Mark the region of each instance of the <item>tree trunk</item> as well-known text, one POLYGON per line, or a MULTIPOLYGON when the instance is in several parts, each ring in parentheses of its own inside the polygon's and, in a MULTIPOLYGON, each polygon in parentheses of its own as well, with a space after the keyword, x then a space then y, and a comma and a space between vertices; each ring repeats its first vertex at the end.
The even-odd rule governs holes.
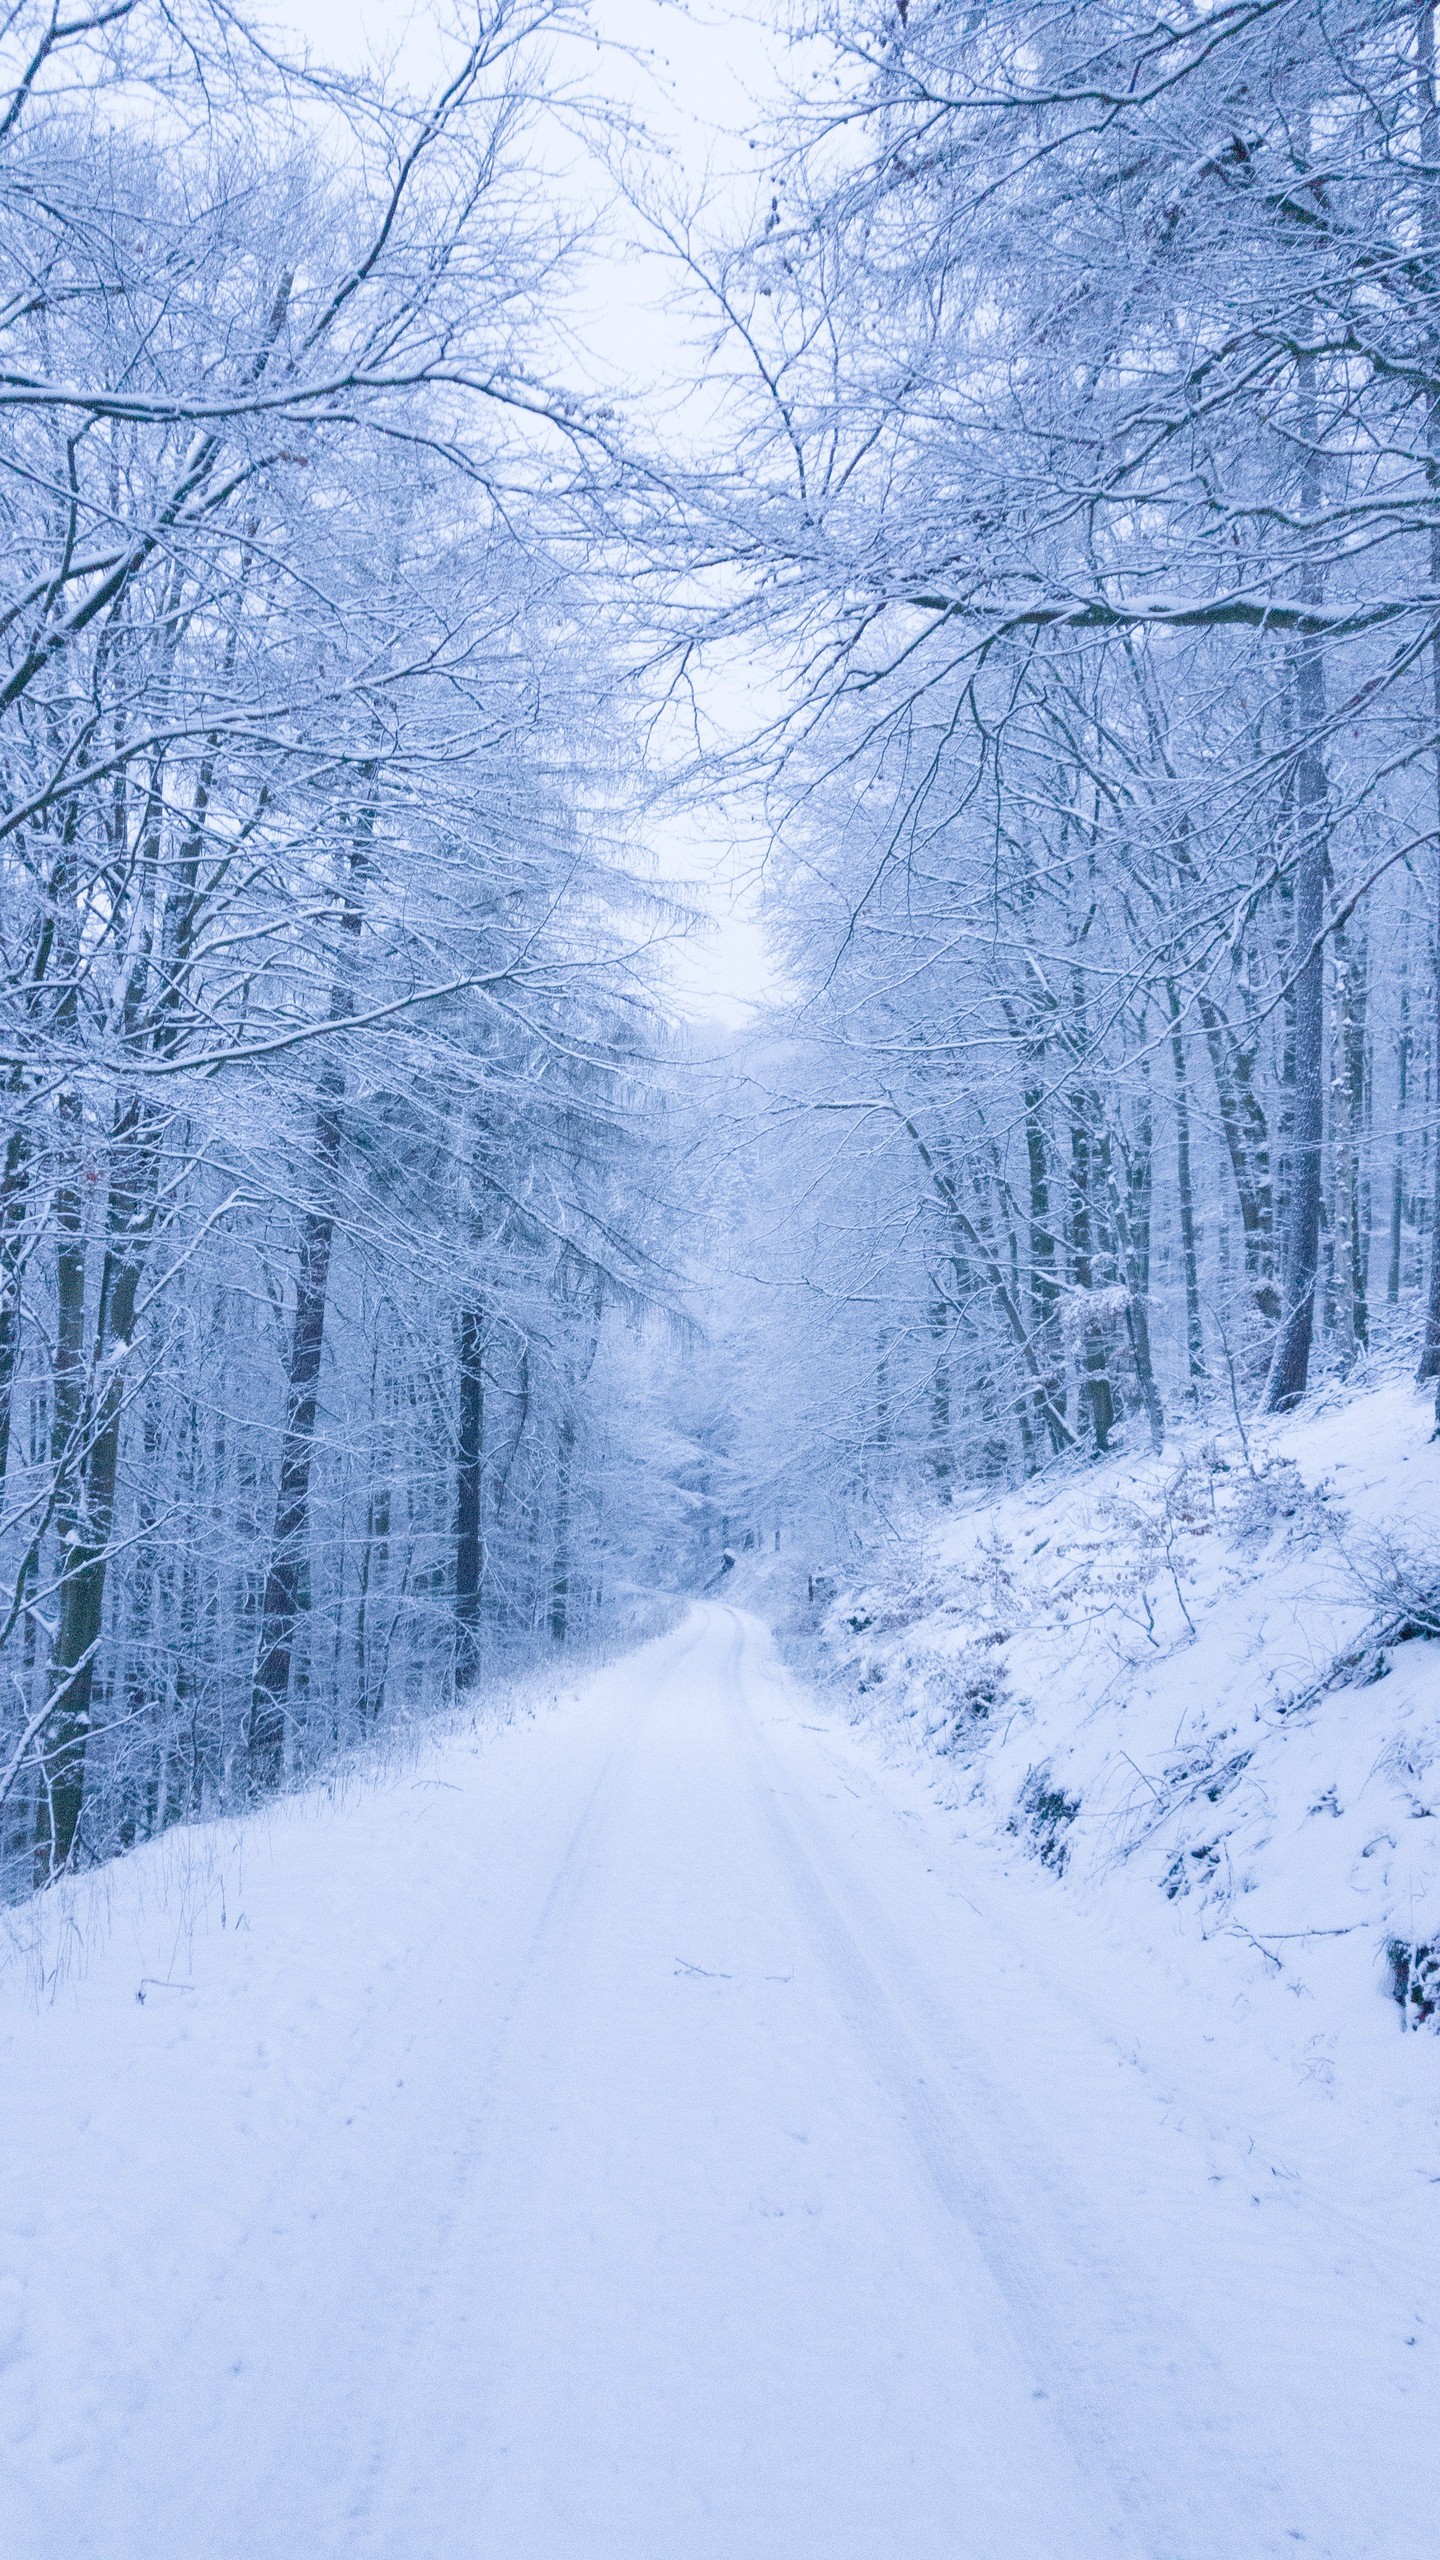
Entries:
MULTIPOLYGON (((310 1491, 318 1394, 335 1220, 328 1212, 312 1212, 304 1221, 287 1366, 285 1415, 276 1509, 265 1587, 248 1745, 249 1782, 257 1793, 277 1788, 284 1774, 295 1636, 308 1553, 310 1491)), ((317 1170, 333 1176, 339 1152, 339 1104, 322 1116, 317 1131, 317 1170)))
MULTIPOLYGON (((1440 110, 1436 90, 1434 0, 1423 0, 1418 13, 1417 48, 1417 80, 1422 154, 1427 174, 1421 197, 1421 235, 1427 250, 1433 258, 1440 230, 1435 211, 1435 172, 1440 144, 1440 110)), ((1432 1205, 1429 1279, 1424 1337, 1418 1373, 1419 1380, 1440 1379, 1440 1134, 1432 1138, 1432 1205)), ((1437 827, 1436 885, 1433 959, 1432 1111, 1440 1101, 1440 831, 1437 827)), ((1440 398, 1430 398, 1426 421, 1427 475, 1432 502, 1440 495, 1440 398)), ((1438 631, 1430 647, 1432 715, 1440 739, 1440 635, 1438 631)), ((1432 589, 1440 575, 1440 525, 1431 525, 1429 566, 1432 589)), ((1437 746, 1435 774, 1437 813, 1440 817, 1440 750, 1437 746)), ((1440 1419, 1440 1389, 1437 1385, 1437 1423, 1440 1419)))
POLYGON ((1165 1416, 1155 1373, 1149 1318, 1151 1212, 1153 1193, 1153 1126, 1148 1063, 1142 1064, 1142 1096, 1135 1143, 1126 1163, 1123 1194, 1110 1168, 1111 1215, 1126 1276, 1126 1329, 1152 1448, 1158 1454, 1165 1442, 1165 1416))
POLYGON ((0 1174, 0 1489, 4 1484, 8 1469, 15 1377, 20 1341, 20 1283, 29 1168, 29 1145, 25 1132, 17 1127, 9 1137, 0 1174))
POLYGON ((86 1753, 114 1517, 121 1428, 126 1398, 125 1356, 133 1344, 139 1286, 158 1203, 158 1134, 138 1103, 124 1105, 117 1130, 90 1392, 82 1384, 85 1263, 83 1229, 78 1196, 66 1207, 60 1255, 55 1457, 66 1489, 56 1511, 61 1541, 61 1578, 50 1670, 50 1712, 44 1736, 37 1871, 51 1876, 71 1861, 83 1807, 86 1753))
POLYGON ((1369 1081, 1366 1035, 1367 953, 1363 931, 1352 936, 1341 926, 1335 936, 1337 1070, 1334 1085, 1335 1171, 1335 1234, 1340 1292, 1336 1313, 1342 1364, 1347 1370, 1369 1341, 1368 1290, 1369 1220, 1364 1161, 1369 1081))
POLYGON ((1295 680, 1299 734, 1295 794, 1297 843, 1294 895, 1294 938, 1292 960, 1294 1074, 1288 1196, 1282 1275, 1282 1315, 1265 1394, 1266 1410, 1280 1414, 1297 1406, 1306 1391, 1313 1338, 1315 1295, 1319 1268, 1325 1057, 1324 945, 1323 938, 1328 821, 1328 781, 1320 738, 1325 714, 1325 670, 1318 643, 1300 649, 1295 680))
POLYGON ((571 1474, 575 1436, 575 1427, 571 1383, 567 1376, 557 1448, 557 1470, 554 1543, 549 1621, 551 1641, 558 1647, 564 1646, 570 1629, 571 1541, 571 1474))
MULTIPOLYGON (((1423 1344, 1417 1375, 1420 1381, 1440 1378, 1440 1134, 1432 1142, 1432 1201, 1429 1278, 1423 1344)), ((1440 889, 1438 889, 1435 926, 1433 1068, 1432 1096, 1440 1096, 1440 889)), ((1440 714, 1440 641, 1437 641, 1437 714, 1440 714)), ((1440 1394, 1437 1394, 1437 1416, 1440 1416, 1440 1394)), ((1437 880, 1440 880, 1440 861, 1437 861, 1437 880)))
POLYGON ((948 1506, 952 1499, 951 1397, 949 1355, 949 1312, 943 1293, 938 1290, 932 1295, 930 1314, 932 1353, 929 1408, 930 1469, 940 1502, 948 1506))
POLYGON ((1405 1200, 1405 1156, 1411 1041, 1409 1003, 1409 947, 1410 911, 1407 897, 1401 955, 1396 1060, 1395 1116, 1389 1218, 1389 1243, 1386 1296, 1388 1305, 1397 1306, 1401 1295, 1405 1200))
POLYGON ((363 1724, 374 1724, 383 1709, 385 1681, 385 1648, 380 1650, 380 1669, 378 1678, 372 1656, 375 1650, 373 1624, 377 1609, 383 1609, 387 1588, 391 1522, 391 1486, 388 1475, 383 1475, 372 1486, 367 1513, 367 1525, 356 1626, 357 1675, 363 1724))
POLYGON ((1028 1189, 1029 1288, 1033 1337, 1043 1370, 1043 1392, 1048 1405, 1062 1417, 1065 1409, 1065 1380, 1059 1316, 1059 1286, 1056 1274, 1056 1241, 1052 1219, 1049 1168, 1043 1117, 1043 1093, 1038 1084, 1027 1085, 1024 1098, 1028 1189))
MULTIPOLYGON (((248 1775, 253 1792, 273 1791, 282 1781, 285 1765, 296 1634, 308 1562, 311 1484, 317 1405, 335 1227, 334 1196, 343 1135, 344 1072, 337 1062, 323 1068, 313 1147, 317 1205, 304 1217, 287 1365, 285 1408, 276 1507, 264 1593, 247 1746, 248 1775)), ((358 816, 341 919, 343 956, 332 987, 329 1020, 338 1025, 353 1009, 356 952, 363 922, 363 889, 369 868, 375 811, 367 806, 358 816)))
MULTIPOLYGON (((1246 1274, 1258 1311, 1272 1321, 1281 1313, 1273 1283, 1274 1212, 1270 1157, 1270 1132, 1265 1110, 1255 1089, 1256 1037, 1240 1041, 1224 1009, 1202 984, 1197 990, 1197 1007, 1212 1068, 1222 1128, 1240 1210, 1246 1274)), ((1184 872, 1193 883, 1198 881, 1187 818, 1182 817, 1178 841, 1184 872)))
MULTIPOLYGON (((1419 1381, 1440 1380, 1440 1132, 1432 1138, 1432 1203, 1429 1276, 1424 1337, 1418 1375, 1419 1381)), ((1437 853, 1437 884, 1432 965, 1433 1011, 1431 1108, 1440 1096, 1440 853, 1437 853)), ((1434 713, 1440 735, 1440 634, 1431 648, 1434 713)), ((1431 535, 1431 581, 1440 579, 1440 529, 1431 535)), ((1440 418, 1432 411, 1432 444, 1440 441, 1440 418)), ((1440 752, 1437 752, 1437 815, 1440 815, 1440 752)), ((1440 480, 1440 466, 1432 462, 1432 481, 1440 480)), ((1440 1419, 1440 1389, 1437 1389, 1437 1419, 1440 1419)))
MULTIPOLYGON (((1077 1092, 1071 1096, 1071 1200, 1070 1233, 1072 1278, 1077 1291, 1088 1296, 1094 1287, 1092 1176, 1093 1130, 1088 1095, 1077 1092)), ((1088 1417, 1096 1455, 1107 1453, 1116 1417, 1114 1397, 1102 1330, 1088 1314, 1082 1316, 1079 1404, 1088 1417)))
POLYGON ((484 1556, 482 1521, 484 1389, 483 1372, 484 1318, 480 1310, 467 1308, 461 1315, 459 1329, 459 1416, 456 1501, 455 1606, 458 1635, 457 1677, 472 1677, 477 1666, 484 1556))
POLYGON ((1191 1158, 1187 1071, 1178 991, 1173 981, 1167 981, 1166 993, 1169 1016, 1176 1127, 1177 1194, 1184 1280, 1188 1372, 1192 1402, 1207 1374, 1201 1312, 1191 1158))

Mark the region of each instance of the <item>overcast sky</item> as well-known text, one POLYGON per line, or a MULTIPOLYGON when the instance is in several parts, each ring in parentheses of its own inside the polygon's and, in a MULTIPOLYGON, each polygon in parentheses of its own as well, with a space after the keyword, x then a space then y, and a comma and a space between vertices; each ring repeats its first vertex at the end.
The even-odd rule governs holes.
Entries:
MULTIPOLYGON (((671 0, 591 0, 597 44, 564 49, 565 76, 629 107, 692 185, 704 178, 723 187, 728 173, 746 170, 758 103, 775 93, 777 52, 764 14, 752 15, 744 0, 697 0, 693 9, 671 0)), ((740 845, 731 822, 677 824, 672 817, 650 849, 669 878, 696 881, 712 923, 676 960, 677 993, 697 1015, 732 1023, 744 1019, 754 998, 773 987, 772 969, 750 907, 757 842, 740 845)), ((593 265, 574 322, 591 352, 584 369, 625 389, 652 388, 672 423, 677 414, 674 385, 686 366, 687 329, 665 271, 642 249, 638 225, 603 263, 593 265)), ((298 33, 316 56, 350 68, 376 55, 391 59, 412 85, 427 84, 445 59, 447 10, 398 0, 263 0, 258 12, 272 27, 298 33)), ((577 154, 570 182, 600 190, 599 173, 586 173, 577 154)))

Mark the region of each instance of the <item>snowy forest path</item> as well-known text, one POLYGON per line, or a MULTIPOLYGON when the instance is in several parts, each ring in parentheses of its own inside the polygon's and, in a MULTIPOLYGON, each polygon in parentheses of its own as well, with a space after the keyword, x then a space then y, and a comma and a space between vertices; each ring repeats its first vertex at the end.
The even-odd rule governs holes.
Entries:
MULTIPOLYGON (((985 1924, 927 1861, 925 1840, 834 1750, 753 1620, 713 1602, 545 1715, 317 1819, 279 1812, 268 1857, 247 1851, 245 1932, 191 1939, 186 1988, 124 1994, 120 1939, 90 1966, 92 2097, 52 2158, 57 2201, 96 2293, 88 2380, 45 2387, 43 2334, 34 2340, 31 2420, 11 2427, 29 2560, 432 2560, 1129 2560, 1213 2560, 1213 2554, 1409 2552, 1363 2494, 1345 2519, 1286 2418, 1286 2377, 1266 2358, 1266 2395, 1246 2389, 1256 2343, 1237 2318, 1229 2358, 1187 2321, 1182 2272, 1127 2236, 1127 2189, 1161 2173, 1152 2129, 1116 2126, 1136 2101, 1083 2021, 1047 2054, 980 1979, 985 1924), (97 2159, 112 2191, 85 2207, 97 2159)), ((1234 2278, 1287 2318, 1285 2242, 1234 2278)), ((0 2183, 0 2242, 19 2225, 0 2183)))

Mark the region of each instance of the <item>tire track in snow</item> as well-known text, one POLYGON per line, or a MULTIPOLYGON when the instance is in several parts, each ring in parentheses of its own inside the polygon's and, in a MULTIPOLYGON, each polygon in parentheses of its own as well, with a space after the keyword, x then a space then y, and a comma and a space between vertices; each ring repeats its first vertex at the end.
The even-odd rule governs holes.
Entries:
POLYGON ((388 2531, 384 2493, 392 2468, 396 2436, 407 2417, 402 2378, 413 2369, 422 2338, 434 2320, 437 2294, 455 2289, 456 2275, 445 2268, 451 2240, 476 2174, 484 2162, 486 2134, 504 2083, 506 2062, 548 1948, 582 1899, 604 1827, 604 1816, 636 1739, 661 1690, 702 1642, 700 1630, 687 1638, 660 1638, 652 1679, 638 1701, 625 1712, 625 1731, 610 1742, 542 1906, 491 2046, 481 2085, 466 2124, 448 2197, 437 2213, 424 2211, 429 2272, 415 2287, 408 2316, 394 2332, 387 2360, 387 2386, 376 2394, 364 2455, 351 2475, 344 2505, 346 2559, 385 2548, 388 2531))
POLYGON ((1254 2555, 1291 2553, 1301 2543, 1341 2560, 1278 2514, 1279 2484, 1260 2470, 1245 2447, 1243 2415, 1221 2367, 1172 2306, 1161 2307, 1085 2229, 1086 2216, 1060 2162, 983 2073, 953 2022, 926 2000, 918 1950, 901 1947, 851 1873, 840 1874, 835 1841, 822 1838, 819 1804, 798 1808, 748 1695, 760 1636, 734 1611, 734 1720, 771 1833, 871 2069, 892 2093, 943 2210, 976 2242, 1038 2383, 1103 2509, 1118 2509, 1115 2531, 1136 2560, 1217 2560, 1239 2514, 1247 2516, 1254 2555), (967 2128, 970 2122, 990 2130, 988 2161, 967 2128), (1164 2446, 1166 2478, 1157 2478, 1152 2447, 1164 2446))

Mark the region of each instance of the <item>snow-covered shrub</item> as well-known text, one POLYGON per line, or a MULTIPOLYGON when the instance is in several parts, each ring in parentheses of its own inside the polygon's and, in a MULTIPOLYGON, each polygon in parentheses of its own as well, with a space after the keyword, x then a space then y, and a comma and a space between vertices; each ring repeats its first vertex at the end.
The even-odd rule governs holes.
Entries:
POLYGON ((1440 1553, 1428 1547, 1417 1547, 1393 1532, 1373 1536, 1360 1547, 1349 1551, 1346 1558, 1381 1621, 1376 1640, 1384 1647, 1410 1641, 1440 1639, 1440 1553))
POLYGON ((1210 1472, 1205 1465, 1188 1460, 1166 1479, 1157 1492, 1138 1499, 1111 1494, 1098 1505, 1101 1521, 1120 1533, 1118 1548, 1106 1572, 1106 1597, 1118 1613, 1133 1620, 1138 1615, 1149 1640, 1160 1642, 1152 1593, 1168 1584, 1187 1634, 1193 1639, 1196 1628, 1183 1591, 1195 1572, 1188 1544, 1214 1530, 1217 1507, 1210 1472))
POLYGON ((946 1755, 961 1755, 986 1735, 999 1711, 1009 1703, 1008 1669, 999 1649, 1004 1637, 989 1636, 967 1644, 958 1652, 927 1655, 911 1669, 919 1672, 928 1735, 938 1751, 946 1755))
POLYGON ((1276 1456, 1240 1480, 1228 1513, 1228 1526, 1235 1545, 1254 1554, 1281 1529, 1291 1543, 1312 1542, 1343 1525, 1343 1516, 1324 1485, 1307 1485, 1298 1466, 1288 1457, 1276 1456))
POLYGON ((1390 1940, 1386 1950, 1391 1992, 1401 2011, 1403 2025, 1408 2029, 1427 2027, 1440 2032, 1440 1943, 1419 1943, 1396 1937, 1390 1940))
POLYGON ((1207 1889, 1221 1872, 1222 1850, 1218 1840, 1177 1851, 1162 1879, 1162 1888, 1169 1900, 1183 1899, 1194 1891, 1207 1889))
POLYGON ((1080 1811, 1080 1798, 1067 1795, 1047 1766, 1029 1770, 1006 1829, 1024 1841, 1051 1872, 1059 1876, 1063 1872, 1069 1857, 1068 1829, 1080 1811))
POLYGON ((1321 1676, 1288 1702, 1288 1712, 1310 1705, 1327 1689, 1363 1687, 1385 1678, 1392 1668, 1392 1651, 1403 1644, 1440 1639, 1440 1555, 1427 1546, 1418 1547, 1389 1529, 1362 1540, 1341 1543, 1340 1552, 1351 1583, 1370 1606, 1373 1615, 1355 1640, 1338 1652, 1321 1676))

